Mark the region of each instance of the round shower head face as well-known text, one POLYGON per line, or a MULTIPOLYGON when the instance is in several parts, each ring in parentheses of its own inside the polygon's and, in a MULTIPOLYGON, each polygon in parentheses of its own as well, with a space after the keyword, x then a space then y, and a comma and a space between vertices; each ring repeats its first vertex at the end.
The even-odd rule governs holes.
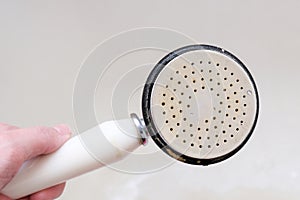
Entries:
POLYGON ((228 158, 237 152, 246 143, 254 129, 258 115, 258 93, 253 78, 243 63, 237 58, 230 53, 220 48, 206 45, 192 45, 178 49, 164 57, 154 68, 150 74, 144 87, 142 105, 144 120, 148 130, 157 145, 165 152, 171 156, 183 162, 200 165, 206 165, 218 162, 228 158))

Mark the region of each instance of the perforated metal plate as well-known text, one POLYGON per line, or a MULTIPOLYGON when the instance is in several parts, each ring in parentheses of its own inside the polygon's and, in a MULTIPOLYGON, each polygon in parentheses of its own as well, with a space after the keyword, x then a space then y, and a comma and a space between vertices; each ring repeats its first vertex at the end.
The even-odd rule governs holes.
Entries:
POLYGON ((258 115, 258 93, 253 79, 244 64, 234 56, 228 52, 220 48, 206 45, 194 45, 181 48, 169 54, 158 63, 150 74, 144 89, 142 106, 144 119, 148 130, 158 146, 171 156, 181 161, 193 164, 197 164, 206 165, 224 160, 234 154, 246 143, 254 129, 258 115))

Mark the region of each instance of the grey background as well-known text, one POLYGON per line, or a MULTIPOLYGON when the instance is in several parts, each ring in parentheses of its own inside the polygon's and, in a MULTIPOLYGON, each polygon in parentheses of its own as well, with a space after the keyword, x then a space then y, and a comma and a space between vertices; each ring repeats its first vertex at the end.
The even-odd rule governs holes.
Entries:
POLYGON ((218 45, 234 53, 245 62, 253 74, 258 85, 261 99, 261 111, 258 126, 254 135, 246 146, 238 155, 223 163, 209 167, 193 167, 178 163, 156 173, 140 175, 131 175, 104 168, 70 181, 63 195, 58 199, 144 199, 261 199, 298 199, 300 188, 299 130, 298 125, 300 107, 299 82, 299 50, 300 45, 299 2, 295 0, 279 1, 260 1, 256 0, 248 1, 229 0, 225 1, 143 1, 55 1, 0 1, 0 89, 1 93, 0 104, 0 121, 24 127, 39 125, 54 125, 58 123, 68 123, 74 130, 75 126, 72 112, 72 91, 81 62, 96 45, 114 34, 134 28, 151 26, 169 28, 185 33, 200 42, 218 45))

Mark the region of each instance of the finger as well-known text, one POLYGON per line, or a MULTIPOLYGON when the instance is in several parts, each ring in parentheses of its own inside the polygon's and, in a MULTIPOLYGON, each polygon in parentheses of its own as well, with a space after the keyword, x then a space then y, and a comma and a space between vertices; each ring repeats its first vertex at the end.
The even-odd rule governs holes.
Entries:
POLYGON ((58 149, 71 135, 70 130, 66 125, 62 125, 52 128, 44 127, 40 127, 25 129, 18 129, 10 131, 10 134, 0 134, 0 151, 1 155, 0 166, 0 190, 10 181, 19 169, 24 162, 39 155, 46 154, 50 153, 58 149))
POLYGON ((62 193, 65 187, 65 183, 63 183, 58 185, 57 185, 41 191, 31 195, 30 198, 30 200, 51 200, 59 197, 62 193))
POLYGON ((53 128, 45 127, 39 127, 24 129, 17 129, 12 131, 8 134, 4 136, 2 135, 5 139, 7 145, 7 149, 12 151, 15 156, 14 160, 17 161, 16 159, 20 159, 21 162, 28 160, 39 155, 46 154, 50 153, 56 150, 65 142, 70 138, 71 132, 67 125, 60 125, 53 128))
POLYGON ((0 133, 4 131, 8 131, 18 129, 18 127, 11 125, 3 123, 0 123, 0 133))

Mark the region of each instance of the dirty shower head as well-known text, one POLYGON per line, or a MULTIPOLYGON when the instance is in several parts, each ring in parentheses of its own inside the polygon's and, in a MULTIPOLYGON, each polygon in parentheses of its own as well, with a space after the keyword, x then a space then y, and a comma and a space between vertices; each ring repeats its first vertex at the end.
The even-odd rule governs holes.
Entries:
POLYGON ((151 72, 144 87, 142 102, 142 106, 143 116, 147 129, 154 141, 164 152, 180 161, 191 164, 202 165, 207 165, 221 161, 226 159, 233 155, 243 147, 251 135, 257 122, 259 105, 257 88, 250 73, 244 64, 236 57, 224 49, 207 45, 193 45, 180 48, 170 53, 160 60, 151 72))

